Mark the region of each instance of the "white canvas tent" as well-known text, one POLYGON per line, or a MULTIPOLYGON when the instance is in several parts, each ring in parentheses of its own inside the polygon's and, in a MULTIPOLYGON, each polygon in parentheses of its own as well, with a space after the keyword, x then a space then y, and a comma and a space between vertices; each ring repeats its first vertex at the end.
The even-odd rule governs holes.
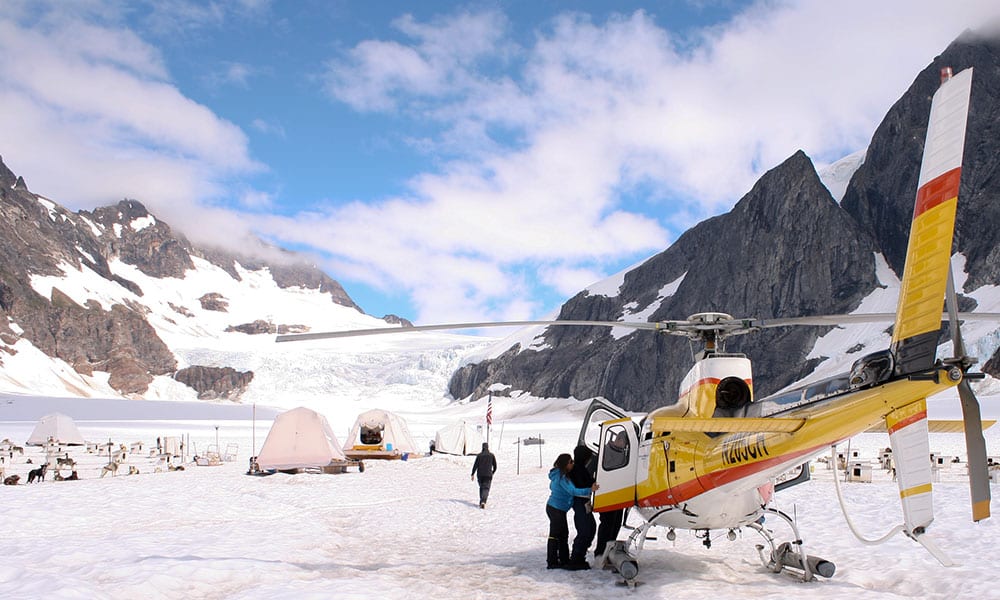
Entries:
POLYGON ((435 451, 448 454, 463 455, 477 454, 481 451, 483 441, 481 435, 474 426, 465 421, 457 421, 438 431, 435 437, 435 451))
POLYGON ((41 417, 27 441, 25 445, 42 446, 50 442, 62 445, 85 445, 85 441, 71 417, 60 413, 53 413, 41 417))
POLYGON ((411 436, 404 420, 399 416, 384 410, 374 409, 359 415, 348 435, 345 445, 347 449, 375 450, 388 451, 402 453, 414 453, 421 452, 411 436))
POLYGON ((299 407, 277 415, 256 460, 262 470, 282 470, 326 466, 333 460, 344 460, 345 456, 340 444, 324 416, 304 407, 299 407))

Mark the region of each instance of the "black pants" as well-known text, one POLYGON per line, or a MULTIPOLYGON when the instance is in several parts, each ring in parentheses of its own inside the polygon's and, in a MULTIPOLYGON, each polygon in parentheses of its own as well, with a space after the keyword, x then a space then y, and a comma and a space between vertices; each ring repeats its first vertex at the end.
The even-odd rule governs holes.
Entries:
POLYGON ((546 504, 546 511, 549 521, 549 533, 547 547, 547 567, 553 568, 568 564, 569 560, 568 531, 567 512, 546 504))
POLYGON ((570 558, 570 563, 580 563, 585 561, 587 550, 594 539, 597 529, 597 523, 592 513, 588 512, 586 506, 588 499, 583 497, 575 497, 573 501, 574 526, 576 530, 576 535, 573 542, 570 558))
POLYGON ((600 523, 597 532, 597 540, 595 548, 595 556, 599 556, 603 554, 608 543, 616 540, 620 529, 623 523, 625 508, 612 511, 604 512, 600 512, 600 523))
POLYGON ((487 501, 491 487, 492 477, 486 478, 478 478, 479 488, 480 504, 485 504, 487 501))

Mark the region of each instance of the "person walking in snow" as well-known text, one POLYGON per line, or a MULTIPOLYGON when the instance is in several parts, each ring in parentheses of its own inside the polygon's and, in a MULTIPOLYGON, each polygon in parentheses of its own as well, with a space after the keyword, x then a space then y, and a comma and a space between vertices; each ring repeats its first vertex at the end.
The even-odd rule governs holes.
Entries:
POLYGON ((549 520, 549 534, 547 544, 547 569, 562 568, 576 570, 583 567, 569 563, 568 527, 567 513, 573 503, 573 497, 578 496, 589 497, 592 492, 596 491, 599 487, 596 483, 587 488, 578 488, 569 480, 568 475, 574 464, 573 458, 568 454, 559 454, 549 474, 550 484, 550 494, 546 506, 546 513, 549 520))
POLYGON ((488 448, 488 443, 483 443, 481 452, 476 457, 472 467, 472 471, 470 479, 475 479, 478 473, 480 508, 484 509, 489 495, 492 479, 497 469, 497 464, 495 456, 488 448))

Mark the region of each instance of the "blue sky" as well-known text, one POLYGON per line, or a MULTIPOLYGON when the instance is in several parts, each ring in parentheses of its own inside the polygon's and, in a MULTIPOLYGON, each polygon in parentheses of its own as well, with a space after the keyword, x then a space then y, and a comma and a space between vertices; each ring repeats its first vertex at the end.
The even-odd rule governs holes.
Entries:
POLYGON ((663 2, 349 2, 244 0, 239 2, 3 0, 0 32, 0 156, 34 191, 76 210, 134 198, 193 240, 239 247, 248 232, 309 254, 370 314, 395 313, 419 322, 540 318, 589 284, 659 252, 693 223, 728 210, 762 173, 802 148, 820 167, 865 147, 881 117, 923 67, 964 29, 997 23, 1000 7, 994 0, 943 4, 929 1, 749 2, 702 0, 663 2))

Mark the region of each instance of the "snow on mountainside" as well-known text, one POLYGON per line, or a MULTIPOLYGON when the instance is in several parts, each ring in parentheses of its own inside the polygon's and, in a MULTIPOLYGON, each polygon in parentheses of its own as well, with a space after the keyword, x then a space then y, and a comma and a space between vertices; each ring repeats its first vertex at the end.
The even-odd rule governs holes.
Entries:
POLYGON ((240 279, 234 278, 221 268, 197 257, 192 257, 194 268, 186 271, 181 278, 158 278, 147 275, 134 266, 118 261, 109 261, 111 272, 137 284, 144 291, 141 296, 85 268, 79 269, 63 264, 63 276, 31 276, 31 285, 41 295, 48 298, 55 287, 82 306, 93 300, 107 308, 116 304, 140 304, 149 311, 147 319, 161 338, 172 348, 195 347, 238 347, 246 343, 273 342, 273 337, 251 335, 235 330, 236 326, 261 320, 306 330, 389 327, 385 321, 363 314, 352 308, 331 303, 328 295, 317 290, 297 287, 282 289, 276 283, 267 268, 249 271, 237 263, 235 267, 240 279), (207 295, 212 295, 213 302, 201 300, 207 295))
POLYGON ((818 170, 818 175, 833 197, 838 203, 842 200, 851 178, 864 162, 867 150, 863 149, 849 155, 824 168, 818 170))
MULTIPOLYGON (((193 258, 195 268, 187 271, 183 277, 164 280, 146 275, 133 266, 113 260, 110 264, 112 272, 138 284, 145 293, 141 297, 87 269, 65 268, 64 276, 34 276, 30 282, 36 291, 47 298, 56 287, 80 305, 95 301, 105 306, 116 304, 142 305, 147 311, 147 320, 177 357, 180 368, 192 365, 226 366, 255 373, 254 378, 240 400, 277 406, 309 404, 315 407, 330 401, 357 400, 379 380, 388 386, 420 384, 418 396, 439 399, 463 347, 480 345, 483 341, 465 336, 406 334, 393 341, 365 339, 340 342, 311 342, 275 344, 273 335, 252 335, 233 329, 234 325, 259 321, 292 324, 297 329, 313 331, 392 327, 384 321, 331 302, 327 294, 309 288, 279 288, 266 268, 251 272, 237 265, 239 281, 206 260, 193 258), (225 312, 203 306, 199 299, 212 293, 226 299, 225 312)), ((195 399, 195 391, 165 376, 158 376, 144 397, 150 399, 195 399)), ((76 386, 87 385, 100 395, 116 394, 98 379, 91 383, 81 377, 76 386)), ((40 392, 53 394, 56 390, 44 388, 40 392)))
POLYGON ((363 399, 398 406, 400 400, 439 403, 446 394, 446 380, 468 350, 486 343, 479 337, 409 333, 392 340, 371 339, 275 344, 275 334, 316 331, 407 326, 407 321, 391 316, 380 319, 363 313, 339 285, 300 256, 247 239, 244 253, 196 247, 133 200, 74 214, 50 199, 35 194, 0 161, 0 393, 87 397, 180 400, 224 400, 284 407, 308 405, 328 413, 328 407, 363 399))

